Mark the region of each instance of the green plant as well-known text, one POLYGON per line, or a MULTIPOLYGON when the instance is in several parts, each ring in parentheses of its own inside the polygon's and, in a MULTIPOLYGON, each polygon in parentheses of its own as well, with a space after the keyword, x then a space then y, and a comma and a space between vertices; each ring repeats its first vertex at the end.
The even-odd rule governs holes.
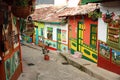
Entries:
POLYGON ((14 0, 14 5, 17 6, 21 6, 25 7, 29 5, 29 0, 16 0, 15 2, 14 0))
POLYGON ((97 9, 93 11, 89 13, 88 12, 88 17, 95 21, 98 20, 99 16, 100 18, 102 13, 97 9))

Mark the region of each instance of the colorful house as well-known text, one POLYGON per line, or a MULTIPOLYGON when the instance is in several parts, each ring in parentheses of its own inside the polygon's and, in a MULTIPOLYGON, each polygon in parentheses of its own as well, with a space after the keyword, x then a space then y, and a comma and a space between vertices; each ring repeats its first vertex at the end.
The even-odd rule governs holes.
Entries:
POLYGON ((51 49, 63 51, 68 51, 68 24, 66 24, 66 20, 62 18, 58 18, 60 17, 58 16, 64 12, 65 9, 66 11, 66 6, 70 7, 77 6, 80 1, 81 0, 75 0, 73 5, 72 0, 66 1, 68 0, 63 0, 60 2, 57 0, 55 0, 54 7, 50 5, 51 6, 46 5, 48 6, 41 5, 41 8, 39 5, 38 7, 33 15, 31 15, 34 21, 36 26, 38 26, 38 28, 35 28, 36 34, 35 32, 36 39, 35 43, 38 44, 39 44, 39 37, 40 39, 44 37, 44 43, 50 43, 51 45, 51 49), (49 36, 51 36, 49 40, 48 37, 49 39, 48 35, 49 34, 50 34, 49 36), (42 35, 39 34, 43 33, 42 34, 42 35), (45 24, 43 25, 40 24, 45 24))
POLYGON ((102 18, 99 19, 98 26, 98 37, 99 43, 98 48, 99 46, 99 50, 98 53, 99 51, 98 62, 98 66, 99 66, 106 69, 116 73, 120 74, 120 12, 119 8, 120 10, 120 4, 119 6, 120 1, 113 1, 111 0, 111 2, 104 2, 104 0, 101 4, 101 8, 100 9, 102 13, 102 18))
POLYGON ((72 54, 77 51, 82 53, 83 54, 83 58, 87 59, 93 62, 97 62, 97 31, 98 23, 97 19, 96 21, 90 20, 92 19, 88 17, 88 13, 92 12, 97 9, 96 6, 96 4, 88 4, 86 5, 82 5, 78 7, 67 8, 69 9, 67 10, 66 8, 66 11, 60 16, 64 17, 67 16, 68 18, 68 22, 69 28, 68 26, 69 30, 68 32, 69 42, 68 40, 69 49, 70 49, 72 54))
POLYGON ((50 47, 48 47, 54 50, 67 51, 68 49, 68 26, 65 21, 64 19, 59 19, 59 16, 57 15, 61 14, 61 10, 65 8, 66 7, 57 7, 51 6, 49 7, 45 7, 37 9, 36 10, 34 14, 32 15, 31 15, 34 21, 35 21, 35 25, 38 26, 38 29, 36 29, 36 33, 35 33, 37 38, 35 38, 39 41, 40 41, 40 37, 42 37, 44 40, 44 44, 50 44, 50 47), (37 36, 38 33, 38 38, 37 36))
POLYGON ((98 2, 96 3, 100 2, 100 10, 102 13, 102 18, 99 18, 98 23, 98 66, 103 68, 109 70, 118 74, 120 74, 120 9, 119 11, 120 7, 120 1, 118 0, 91 0, 87 1, 89 0, 81 0, 85 2, 85 4, 87 3, 94 2, 98 2))

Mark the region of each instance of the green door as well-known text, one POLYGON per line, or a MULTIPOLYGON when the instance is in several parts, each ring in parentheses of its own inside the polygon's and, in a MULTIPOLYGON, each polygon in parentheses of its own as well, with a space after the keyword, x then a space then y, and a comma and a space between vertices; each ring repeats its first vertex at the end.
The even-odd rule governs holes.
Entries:
POLYGON ((60 50, 61 50, 61 29, 57 29, 57 49, 60 50))
POLYGON ((81 48, 83 43, 83 34, 84 24, 81 22, 79 22, 78 26, 78 30, 77 34, 78 32, 77 37, 78 40, 77 41, 78 45, 77 50, 81 52, 81 48))

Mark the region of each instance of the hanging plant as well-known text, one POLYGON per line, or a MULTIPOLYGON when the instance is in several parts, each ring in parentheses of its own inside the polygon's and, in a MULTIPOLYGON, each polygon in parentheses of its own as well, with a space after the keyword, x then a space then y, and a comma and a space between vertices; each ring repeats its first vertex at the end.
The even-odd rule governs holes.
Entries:
POLYGON ((96 9, 96 10, 89 13, 88 16, 90 18, 94 21, 97 21, 100 16, 101 18, 101 13, 99 9, 96 9))
POLYGON ((109 13, 108 9, 106 13, 102 15, 102 18, 104 22, 109 23, 113 20, 114 13, 112 12, 113 13, 109 13))
POLYGON ((18 0, 14 1, 12 8, 12 12, 14 16, 21 18, 26 18, 34 11, 33 8, 34 10, 33 6, 33 2, 32 1, 34 0, 18 0))

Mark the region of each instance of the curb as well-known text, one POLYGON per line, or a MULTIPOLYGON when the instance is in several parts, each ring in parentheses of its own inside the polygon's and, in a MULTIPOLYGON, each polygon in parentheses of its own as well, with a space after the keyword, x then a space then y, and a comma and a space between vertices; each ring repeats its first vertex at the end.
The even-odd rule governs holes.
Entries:
POLYGON ((71 57, 70 54, 64 53, 60 53, 60 55, 64 57, 67 61, 68 63, 82 71, 86 73, 91 76, 100 80, 120 80, 120 75, 114 73, 103 69, 99 67, 97 67, 97 64, 91 62, 83 59, 76 59, 71 57))

